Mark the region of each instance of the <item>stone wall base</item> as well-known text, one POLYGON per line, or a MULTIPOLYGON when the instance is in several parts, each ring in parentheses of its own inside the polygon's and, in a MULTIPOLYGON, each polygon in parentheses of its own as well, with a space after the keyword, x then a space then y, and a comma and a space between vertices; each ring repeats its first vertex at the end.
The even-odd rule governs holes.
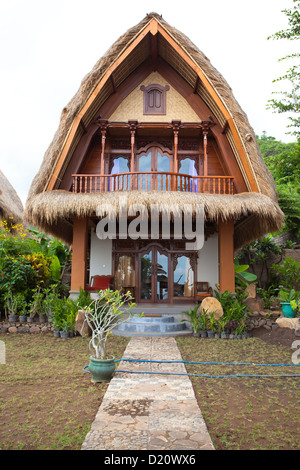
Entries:
POLYGON ((48 322, 18 322, 0 321, 0 333, 30 333, 53 332, 53 325, 48 322))

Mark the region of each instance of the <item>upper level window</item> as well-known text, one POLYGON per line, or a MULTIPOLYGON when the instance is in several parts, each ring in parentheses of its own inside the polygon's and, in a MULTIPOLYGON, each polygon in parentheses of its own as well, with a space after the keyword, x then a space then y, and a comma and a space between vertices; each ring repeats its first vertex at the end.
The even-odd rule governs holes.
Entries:
POLYGON ((166 93, 169 89, 169 85, 163 86, 157 84, 153 84, 146 87, 144 85, 139 88, 143 91, 144 97, 144 108, 143 113, 146 115, 155 115, 159 114, 164 115, 166 114, 166 93))

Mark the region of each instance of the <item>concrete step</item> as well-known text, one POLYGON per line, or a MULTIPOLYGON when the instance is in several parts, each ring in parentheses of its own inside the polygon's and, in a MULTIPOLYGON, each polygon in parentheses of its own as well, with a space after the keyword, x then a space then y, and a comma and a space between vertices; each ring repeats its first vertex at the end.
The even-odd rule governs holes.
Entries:
POLYGON ((192 330, 188 328, 186 322, 177 321, 174 316, 168 315, 153 315, 147 314, 142 317, 135 315, 127 320, 126 322, 122 323, 113 329, 112 333, 117 335, 132 336, 173 336, 192 333, 192 330))

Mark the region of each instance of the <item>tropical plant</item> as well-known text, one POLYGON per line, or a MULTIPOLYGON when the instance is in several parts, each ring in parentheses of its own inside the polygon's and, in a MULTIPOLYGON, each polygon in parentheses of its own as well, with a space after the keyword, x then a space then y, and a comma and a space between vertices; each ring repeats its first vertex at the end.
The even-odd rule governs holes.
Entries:
POLYGON ((86 311, 85 318, 92 332, 92 337, 89 344, 90 351, 96 359, 106 359, 106 341, 113 328, 120 324, 126 320, 125 314, 132 315, 131 310, 136 304, 132 302, 133 296, 128 292, 124 295, 119 291, 113 291, 109 289, 99 291, 98 296, 90 305, 86 311))
POLYGON ((241 321, 236 327, 234 333, 236 336, 240 336, 243 335, 243 334, 246 330, 246 323, 245 321, 241 321))
POLYGON ((274 285, 269 285, 268 288, 264 289, 260 288, 257 288, 257 295, 261 298, 263 299, 264 303, 266 309, 270 309, 276 300, 278 294, 279 288, 272 286, 274 285))
POLYGON ((215 312, 210 312, 208 316, 208 320, 207 329, 212 331, 216 331, 217 327, 217 320, 214 318, 215 312))
POLYGON ((257 280, 257 276, 255 274, 248 272, 249 266, 250 265, 241 265, 240 266, 239 261, 236 257, 234 261, 235 275, 235 284, 240 287, 245 288, 249 285, 249 283, 255 282, 257 280))
POLYGON ((273 264, 270 269, 271 273, 271 277, 272 283, 276 286, 282 286, 288 289, 292 288, 296 290, 300 290, 300 262, 297 262, 294 258, 287 257, 281 265, 273 264))
MULTIPOLYGON (((191 308, 188 310, 182 311, 182 313, 188 316, 194 333, 197 333, 198 329, 198 322, 199 318, 198 311, 199 307, 197 304, 195 307, 191 308)), ((183 319, 181 321, 183 322, 187 320, 183 319)))
POLYGON ((292 289, 290 290, 281 288, 279 292, 279 298, 282 302, 286 302, 290 303, 292 301, 296 301, 299 297, 300 293, 292 289))
POLYGON ((221 292, 214 290, 217 299, 221 303, 224 313, 226 317, 231 319, 235 319, 235 317, 239 317, 243 314, 245 314, 248 308, 246 304, 244 304, 244 300, 248 297, 248 293, 244 291, 239 290, 234 294, 228 290, 221 292))
POLYGON ((203 331, 207 330, 209 323, 209 316, 206 310, 204 308, 201 313, 198 317, 198 329, 202 331, 203 331))
POLYGON ((7 315, 18 315, 18 312, 19 304, 17 299, 13 294, 11 290, 5 293, 3 297, 4 299, 4 304, 6 316, 7 318, 7 315))
POLYGON ((78 310, 83 310, 87 308, 91 303, 92 301, 89 292, 84 290, 80 287, 79 295, 77 301, 78 310))
POLYGON ((217 330, 220 334, 221 333, 226 331, 229 324, 229 321, 227 317, 223 315, 223 316, 218 319, 217 324, 217 330))

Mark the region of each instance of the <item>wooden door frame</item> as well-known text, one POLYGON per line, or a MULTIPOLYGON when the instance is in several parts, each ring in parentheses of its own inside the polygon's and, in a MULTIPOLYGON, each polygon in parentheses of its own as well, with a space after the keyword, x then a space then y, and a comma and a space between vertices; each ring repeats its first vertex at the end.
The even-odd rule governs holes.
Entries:
POLYGON ((157 171, 157 159, 158 149, 159 149, 162 155, 166 155, 169 157, 170 161, 170 165, 169 172, 173 172, 173 151, 157 142, 154 141, 146 146, 141 148, 136 152, 135 165, 135 171, 139 171, 139 161, 140 157, 145 156, 151 151, 152 153, 155 148, 154 155, 151 155, 151 170, 149 171, 157 171))
POLYGON ((137 262, 136 278, 137 294, 137 302, 142 303, 171 303, 172 297, 172 290, 173 279, 170 273, 171 273, 172 265, 171 252, 159 243, 155 242, 151 243, 148 246, 138 251, 137 262), (158 251, 168 257, 168 298, 165 300, 157 300, 157 272, 152 268, 157 266, 157 251, 158 251), (141 258, 146 254, 150 252, 153 249, 153 254, 151 274, 152 281, 151 284, 152 295, 151 296, 151 300, 146 300, 141 298, 141 258))

